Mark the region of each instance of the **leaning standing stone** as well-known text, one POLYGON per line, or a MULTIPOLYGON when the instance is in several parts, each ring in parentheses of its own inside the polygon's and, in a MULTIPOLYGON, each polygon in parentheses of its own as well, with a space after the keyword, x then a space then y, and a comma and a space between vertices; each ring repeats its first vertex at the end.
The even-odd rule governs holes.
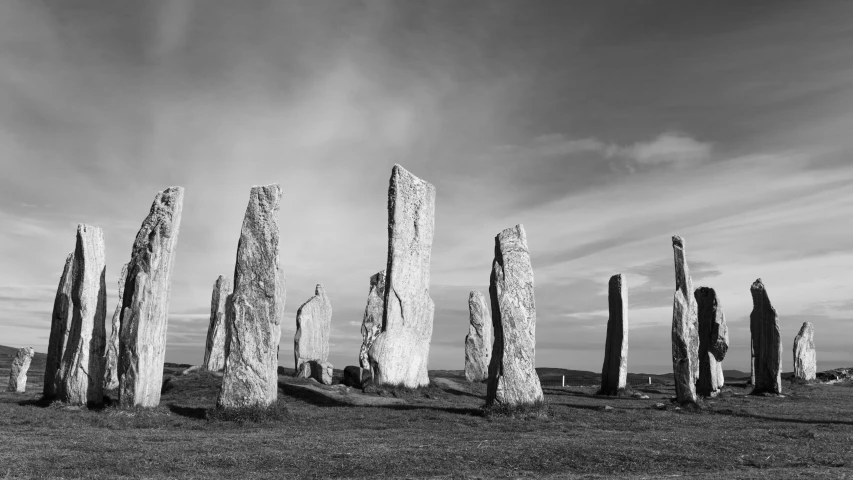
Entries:
POLYGON ((793 348, 794 372, 795 378, 807 381, 815 380, 816 376, 816 351, 814 341, 814 325, 810 322, 804 322, 798 334, 795 338, 793 348))
POLYGON ((469 332, 465 339, 465 375, 467 380, 471 382, 481 382, 488 379, 488 369, 491 357, 492 335, 490 316, 484 295, 478 291, 471 291, 468 298, 469 314, 469 332))
POLYGON ((535 331, 536 317, 533 272, 524 228, 521 224, 500 232, 495 241, 495 255, 490 281, 491 312, 495 338, 489 370, 486 405, 523 406, 544 402, 544 397, 535 367, 535 331))
POLYGON ((625 391, 627 379, 627 364, 629 329, 628 316, 628 303, 627 284, 624 275, 618 274, 610 278, 608 291, 609 315, 605 348, 605 355, 602 374, 600 395, 617 395, 621 391, 625 391))
POLYGON ((761 279, 757 279, 751 286, 751 293, 753 301, 753 309, 750 316, 750 327, 754 357, 754 386, 753 393, 770 393, 781 394, 781 370, 782 346, 777 314, 770 301, 761 279))
POLYGON ((363 340, 359 355, 360 368, 370 370, 370 365, 368 355, 369 350, 376 336, 381 330, 383 321, 385 289, 385 269, 370 277, 370 288, 361 329, 363 340))
POLYGON ((111 390, 118 388, 118 359, 120 324, 123 294, 126 281, 128 263, 122 267, 118 283, 118 302, 112 318, 112 332, 107 347, 107 352, 105 364, 105 368, 104 389, 111 390))
POLYGON ((277 400, 278 378, 277 369, 281 322, 285 305, 285 280, 279 258, 279 227, 277 221, 282 189, 276 184, 266 186, 254 186, 251 191, 238 245, 234 279, 234 292, 228 298, 226 305, 226 321, 227 325, 226 356, 222 385, 217 401, 217 408, 267 407, 277 400))
POLYGON ((434 233, 435 187, 414 176, 399 165, 394 165, 388 193, 389 235, 388 261, 386 271, 385 308, 383 329, 376 337, 368 353, 375 382, 379 384, 402 385, 412 388, 429 385, 429 380, 427 368, 434 316, 434 304, 429 295, 431 249, 434 233))
POLYGON ((327 363, 329 348, 329 338, 332 310, 330 301, 322 285, 317 283, 315 290, 315 294, 298 309, 296 317, 296 332, 294 338, 294 346, 295 370, 299 370, 301 364, 310 361, 315 361, 321 363, 327 363))
POLYGON ((43 395, 48 398, 52 398, 56 396, 59 390, 60 368, 67 342, 69 330, 71 325, 71 314, 72 308, 71 291, 74 274, 74 252, 67 256, 65 264, 60 280, 56 295, 52 314, 51 327, 44 377, 43 395))
POLYGON ((27 376, 27 372, 34 354, 34 349, 31 347, 26 347, 18 350, 18 351, 12 363, 7 391, 11 392, 24 393, 26 390, 27 376))
POLYGON ((170 187, 156 195, 148 215, 145 219, 135 239, 128 268, 122 304, 118 369, 119 373, 119 397, 121 407, 156 407, 160 400, 165 354, 171 281, 182 211, 184 189, 180 187, 170 187))
POLYGON ((699 328, 699 357, 700 371, 697 386, 697 394, 706 397, 714 397, 718 395, 723 385, 722 364, 729 346, 728 332, 725 317, 722 306, 714 289, 707 287, 700 287, 693 293, 697 304, 699 328))
POLYGON ((695 382, 698 375, 698 341, 697 312, 693 289, 688 267, 686 263, 684 241, 682 237, 672 236, 674 254, 676 290, 674 295, 672 329, 672 355, 674 379, 677 401, 681 403, 696 402, 695 382))
POLYGON ((211 301, 211 310, 204 357, 203 368, 212 371, 221 371, 224 367, 226 333, 225 314, 225 306, 227 297, 231 292, 231 284, 227 277, 220 275, 214 283, 211 301))

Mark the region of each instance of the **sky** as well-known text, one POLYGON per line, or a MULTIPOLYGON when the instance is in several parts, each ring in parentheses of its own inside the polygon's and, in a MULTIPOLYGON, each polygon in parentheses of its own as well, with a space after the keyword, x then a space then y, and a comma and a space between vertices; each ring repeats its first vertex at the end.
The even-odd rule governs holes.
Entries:
POLYGON ((853 2, 511 1, 330 1, 305 2, 5 0, 0 7, 0 344, 46 350, 54 296, 67 253, 73 250, 78 222, 102 227, 106 241, 108 324, 117 300, 117 277, 157 191, 183 185, 185 196, 172 283, 166 361, 201 364, 213 284, 219 274, 232 275, 242 220, 252 185, 281 184, 280 261, 288 281, 279 362, 291 367, 296 311, 322 282, 333 305, 330 360, 337 368, 357 364, 361 325, 371 276, 387 265, 387 184, 395 162, 437 187, 430 293, 436 305, 429 368, 463 369, 469 290, 487 291, 496 234, 521 222, 526 229, 535 279, 537 366, 601 371, 606 333, 608 279, 625 273, 629 292, 629 372, 671 372, 670 340, 674 275, 671 235, 683 235, 694 285, 715 287, 729 324, 730 346, 724 368, 749 371, 750 284, 761 277, 779 316, 785 372, 792 370, 792 341, 804 320, 815 323, 818 369, 853 365, 853 155, 853 2))

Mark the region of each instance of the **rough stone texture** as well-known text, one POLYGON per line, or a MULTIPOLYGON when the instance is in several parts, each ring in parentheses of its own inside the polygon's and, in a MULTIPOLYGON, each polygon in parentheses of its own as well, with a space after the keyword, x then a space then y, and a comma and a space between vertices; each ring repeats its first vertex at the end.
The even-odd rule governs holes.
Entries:
POLYGON ((219 371, 224 368, 225 358, 226 326, 225 318, 226 302, 228 296, 231 292, 231 283, 227 277, 220 275, 215 282, 213 288, 211 302, 211 307, 209 325, 206 342, 204 360, 202 366, 205 369, 212 371, 219 371))
POLYGON ((326 362, 329 354, 329 339, 332 314, 332 306, 322 284, 316 284, 315 294, 298 309, 296 317, 296 332, 294 338, 294 349, 295 369, 299 370, 301 364, 310 361, 326 362))
POLYGON ((481 382, 488 379, 488 368, 490 363, 492 343, 493 343, 490 316, 485 297, 480 291, 471 291, 468 298, 469 314, 469 331, 465 339, 465 375, 467 380, 471 382, 481 382))
POLYGON ((804 322, 799 332, 795 338, 793 346, 793 354, 794 374, 795 378, 807 381, 811 381, 816 379, 816 351, 814 343, 814 325, 810 322, 804 322))
POLYGON ((281 332, 281 320, 284 312, 286 288, 284 274, 280 266, 279 251, 279 228, 277 220, 282 190, 278 184, 265 186, 254 186, 251 191, 238 245, 234 279, 234 293, 228 297, 226 304, 227 337, 225 351, 226 358, 222 385, 217 401, 217 408, 266 407, 277 400, 278 381, 277 368, 279 343, 281 332))
POLYGON ((103 233, 100 228, 81 224, 77 228, 77 242, 74 255, 73 278, 71 292, 71 322, 65 350, 60 366, 57 396, 59 400, 72 405, 100 404, 103 400, 103 386, 106 343, 105 321, 106 315, 105 253, 103 233))
POLYGON ((310 360, 301 363, 298 368, 295 376, 298 378, 312 378, 324 385, 331 385, 333 378, 333 364, 326 362, 322 362, 314 360, 310 360))
POLYGON ((7 391, 21 393, 25 393, 27 380, 27 372, 35 352, 32 347, 20 348, 12 362, 8 386, 7 391))
POLYGON ((118 388, 119 383, 118 374, 118 353, 120 345, 120 322, 122 307, 122 302, 126 280, 128 264, 124 264, 120 273, 118 284, 118 301, 112 319, 112 331, 107 346, 107 351, 105 363, 104 382, 104 389, 111 390, 118 388))
POLYGON ((697 310, 689 270, 686 262, 684 241, 682 237, 673 236, 672 241, 674 254, 676 289, 674 295, 672 329, 672 355, 674 378, 677 401, 681 403, 696 402, 695 382, 698 376, 698 337, 697 310))
POLYGON ((628 311, 628 301, 627 284, 624 275, 618 274, 610 278, 608 288, 609 318, 607 328, 604 362, 602 370, 601 389, 600 393, 606 395, 615 395, 626 388, 627 376, 627 365, 629 330, 628 311))
POLYGON ((59 390, 60 368, 66 347, 71 321, 72 302, 71 291, 74 275, 74 252, 67 256, 56 294, 52 315, 51 326, 44 378, 43 395, 48 398, 54 398, 59 390))
POLYGON ((377 334, 381 331, 383 320, 385 292, 385 269, 370 277, 370 286, 368 298, 361 329, 363 340, 359 355, 359 360, 361 368, 370 370, 370 365, 368 352, 377 334))
POLYGON ((536 315, 534 295, 534 278, 524 227, 520 225, 504 230, 495 238, 495 255, 490 280, 491 313, 494 331, 494 343, 489 370, 486 405, 491 406, 497 404, 509 406, 531 405, 545 401, 535 366, 535 333, 536 315))
POLYGON ((751 286, 751 293, 753 301, 753 309, 750 315, 750 323, 751 339, 754 356, 754 369, 753 394, 766 393, 781 394, 781 373, 782 345, 778 322, 778 316, 771 304, 763 283, 759 277, 751 286))
POLYGON ((342 383, 345 385, 356 388, 363 388, 371 381, 372 377, 369 369, 364 368, 357 366, 347 366, 344 370, 342 383))
POLYGON ((435 190, 434 186, 414 176, 399 165, 395 165, 392 171, 388 195, 389 235, 383 325, 382 331, 377 334, 368 352, 371 368, 376 384, 401 385, 412 388, 429 385, 429 379, 427 370, 434 315, 434 304, 429 295, 430 277, 430 259, 434 230, 435 190))
POLYGON ((722 306, 714 289, 707 287, 701 287, 695 290, 694 295, 697 305, 699 328, 699 356, 700 372, 696 388, 698 396, 713 397, 718 395, 724 383, 724 377, 722 371, 722 363, 729 347, 728 330, 722 306))
POLYGON ((119 373, 119 398, 121 407, 154 407, 159 404, 162 382, 165 353, 171 281, 181 218, 184 191, 182 187, 170 187, 156 195, 148 215, 145 219, 134 241, 123 294, 122 304, 118 369, 119 373))

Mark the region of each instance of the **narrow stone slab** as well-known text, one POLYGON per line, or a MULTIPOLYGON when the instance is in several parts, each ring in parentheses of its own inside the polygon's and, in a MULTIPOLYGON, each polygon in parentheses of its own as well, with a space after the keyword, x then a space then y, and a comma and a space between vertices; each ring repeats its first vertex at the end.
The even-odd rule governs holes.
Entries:
POLYGON ((627 380, 627 365, 629 330, 628 313, 628 302, 627 283, 623 274, 617 274, 610 278, 608 286, 608 293, 609 315, 605 348, 605 354, 602 372, 601 389, 599 393, 605 395, 617 395, 620 390, 625 391, 627 380))
POLYGON ((370 277, 370 287, 361 329, 363 341, 359 354, 360 368, 370 370, 370 365, 368 353, 377 334, 381 331, 383 322, 385 293, 385 269, 370 277))
POLYGON ((224 368, 225 358, 226 328, 225 316, 226 314, 226 302, 227 298, 231 293, 231 282, 227 277, 220 275, 215 282, 213 288, 211 302, 211 310, 206 342, 204 360, 202 366, 205 369, 212 371, 220 371, 224 368))
POLYGON ((7 391, 11 392, 22 393, 26 393, 27 373, 32 359, 35 353, 33 347, 24 347, 19 349, 12 362, 8 386, 7 391))
POLYGON ((160 400, 165 354, 171 281, 180 226, 184 191, 183 187, 170 187, 156 195, 148 215, 143 222, 134 242, 128 267, 122 304, 118 369, 119 375, 119 398, 121 407, 156 407, 160 400))
POLYGON ((394 165, 388 193, 389 235, 388 261, 386 271, 385 308, 382 332, 377 334, 368 354, 376 384, 401 385, 412 388, 429 385, 429 379, 427 370, 434 315, 434 304, 429 295, 431 249, 434 233, 435 190, 434 186, 414 176, 399 165, 394 165))
POLYGON ((43 395, 48 398, 54 398, 59 391, 60 368, 65 351, 71 323, 72 302, 71 291, 74 275, 74 251, 67 256, 56 294, 52 315, 51 326, 44 377, 43 395))
POLYGON ((697 394, 706 397, 714 397, 718 395, 724 383, 724 377, 722 371, 722 364, 729 346, 728 330, 722 305, 714 289, 707 287, 701 287, 695 290, 694 295, 697 305, 699 328, 699 357, 700 371, 697 386, 697 394))
POLYGON ((107 351, 105 363, 104 384, 104 389, 111 390, 118 388, 119 383, 118 374, 118 353, 120 346, 120 322, 122 307, 122 302, 126 280, 128 264, 124 264, 121 270, 118 282, 118 299, 112 320, 112 331, 107 346, 107 351))
POLYGON ((754 354, 754 394, 763 393, 781 394, 781 371, 782 345, 778 322, 778 316, 770 301, 763 283, 759 277, 751 286, 751 293, 753 301, 753 309, 750 315, 750 326, 752 346, 754 354))
POLYGON ((471 291, 468 298, 469 314, 469 331, 465 339, 465 375, 467 380, 471 382, 481 382, 488 379, 488 369, 491 358, 491 350, 493 341, 490 314, 486 302, 485 296, 480 291, 471 291))
POLYGON ((673 235, 672 240, 674 255, 676 287, 673 304, 672 337, 672 355, 674 379, 677 401, 681 403, 696 402, 695 382, 698 376, 698 337, 697 312, 692 283, 686 261, 684 238, 673 235))
POLYGON ((816 364, 816 351, 814 341, 814 325, 810 322, 804 322, 794 341, 793 347, 794 377, 806 381, 815 380, 817 371, 816 364))
POLYGON ((526 234, 521 224, 515 227, 506 229, 495 237, 495 255, 490 281, 491 311, 495 338, 489 370, 486 405, 491 406, 497 404, 511 406, 531 405, 544 402, 544 397, 535 367, 535 334, 536 314, 534 296, 534 280, 526 234))
POLYGON ((277 400, 278 378, 277 371, 279 342, 281 334, 281 322, 285 306, 285 276, 280 266, 278 213, 282 191, 278 184, 252 187, 238 245, 234 279, 234 293, 228 297, 226 304, 226 320, 227 326, 226 355, 222 386, 217 401, 217 408, 267 407, 277 400))
POLYGON ((296 332, 294 338, 294 349, 295 369, 298 371, 302 363, 313 361, 324 363, 328 361, 330 328, 332 315, 332 307, 329 299, 322 285, 317 283, 315 290, 315 294, 297 310, 296 321, 296 332))

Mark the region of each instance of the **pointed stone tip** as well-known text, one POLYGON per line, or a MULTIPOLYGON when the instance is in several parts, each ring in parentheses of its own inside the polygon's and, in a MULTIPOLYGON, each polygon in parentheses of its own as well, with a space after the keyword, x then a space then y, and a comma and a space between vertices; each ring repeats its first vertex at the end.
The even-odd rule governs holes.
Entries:
POLYGON ((316 284, 315 289, 315 295, 320 296, 325 296, 325 290, 322 284, 316 284))
POLYGON ((765 288, 761 278, 759 278, 752 284, 751 288, 753 289, 760 290, 764 290, 765 288))
POLYGON ((684 248, 684 238, 680 236, 676 235, 672 235, 672 241, 673 247, 684 248))

